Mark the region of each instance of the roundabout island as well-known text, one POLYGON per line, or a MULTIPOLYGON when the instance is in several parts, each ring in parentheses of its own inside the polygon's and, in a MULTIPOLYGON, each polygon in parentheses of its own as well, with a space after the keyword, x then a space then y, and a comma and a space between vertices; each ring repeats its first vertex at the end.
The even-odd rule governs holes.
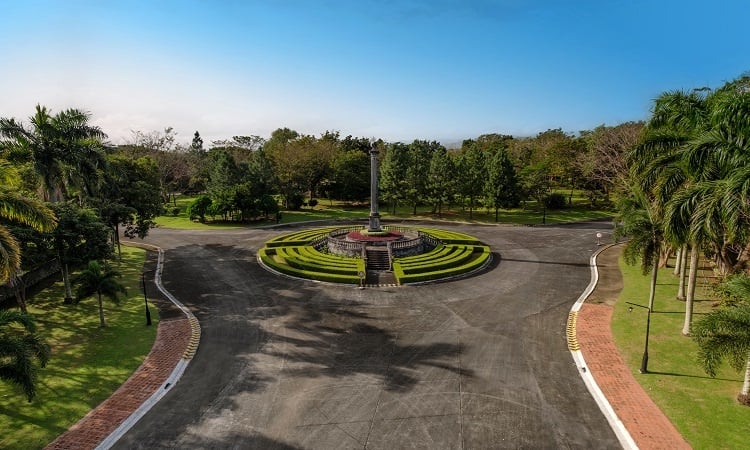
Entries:
POLYGON ((258 259, 265 269, 299 278, 336 283, 379 285, 398 285, 436 281, 467 275, 480 271, 491 262, 492 255, 489 247, 476 238, 467 234, 439 229, 385 226, 374 232, 360 226, 317 228, 281 235, 271 239, 258 251, 258 259))
POLYGON ((429 282, 464 276, 482 270, 491 262, 490 248, 475 237, 462 233, 430 228, 417 228, 394 226, 381 226, 378 208, 378 149, 373 141, 370 153, 371 159, 371 208, 367 227, 351 226, 318 228, 282 235, 267 241, 258 253, 258 261, 266 269, 298 278, 328 282, 377 286, 387 286, 429 282))

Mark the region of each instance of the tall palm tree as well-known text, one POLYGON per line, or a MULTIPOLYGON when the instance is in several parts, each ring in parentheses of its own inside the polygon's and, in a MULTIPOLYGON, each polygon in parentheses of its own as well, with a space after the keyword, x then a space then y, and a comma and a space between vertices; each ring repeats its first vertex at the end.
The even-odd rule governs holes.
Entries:
POLYGON ((20 269, 21 257, 19 244, 6 225, 11 222, 23 224, 44 232, 52 231, 56 225, 56 219, 52 211, 40 202, 23 196, 13 189, 16 185, 18 178, 13 168, 7 161, 0 159, 0 285, 5 283, 16 275, 20 269))
POLYGON ((631 190, 631 196, 620 199, 617 206, 618 212, 614 219, 616 238, 629 237, 623 253, 626 262, 631 265, 640 262, 644 275, 650 271, 651 275, 648 308, 653 312, 656 282, 658 273, 660 249, 664 239, 661 214, 658 208, 658 204, 649 199, 646 193, 638 187, 633 186, 631 190))
MULTIPOLYGON (((68 109, 53 115, 45 106, 37 105, 33 116, 29 118, 30 128, 12 118, 0 118, 0 154, 13 161, 29 162, 40 179, 40 196, 44 201, 57 202, 64 200, 77 189, 80 198, 91 194, 100 177, 100 168, 106 166, 106 159, 101 151, 106 134, 98 127, 89 124, 90 113, 76 109, 68 109)), ((60 254, 61 272, 65 288, 65 300, 73 299, 67 261, 64 254, 60 254)))
POLYGON ((40 191, 43 200, 54 202, 64 199, 68 188, 75 187, 91 186, 97 165, 104 164, 105 160, 100 150, 106 135, 100 128, 89 124, 90 114, 77 109, 67 109, 54 115, 45 107, 37 105, 34 115, 29 118, 30 128, 12 118, 0 118, 0 150, 8 159, 30 162, 41 181, 40 191))
POLYGON ((20 387, 30 403, 36 395, 37 368, 35 362, 41 367, 45 367, 49 358, 50 348, 36 332, 36 328, 31 315, 18 311, 0 310, 0 378, 20 387))
POLYGON ((102 299, 102 295, 117 303, 119 302, 118 293, 126 293, 125 287, 116 280, 121 275, 108 265, 102 266, 98 261, 90 261, 86 269, 79 274, 76 280, 78 286, 77 293, 78 301, 93 293, 97 294, 99 310, 100 323, 100 327, 106 327, 102 299))

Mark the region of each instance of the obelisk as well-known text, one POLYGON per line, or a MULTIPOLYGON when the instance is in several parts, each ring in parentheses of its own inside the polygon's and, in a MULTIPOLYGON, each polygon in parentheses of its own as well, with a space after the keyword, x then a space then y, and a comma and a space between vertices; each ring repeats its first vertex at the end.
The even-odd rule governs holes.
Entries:
POLYGON ((376 145, 376 141, 372 140, 371 143, 370 155, 371 159, 371 209, 369 219, 368 232, 371 233, 382 232, 382 229, 380 225, 380 216, 378 212, 378 156, 379 152, 376 145))

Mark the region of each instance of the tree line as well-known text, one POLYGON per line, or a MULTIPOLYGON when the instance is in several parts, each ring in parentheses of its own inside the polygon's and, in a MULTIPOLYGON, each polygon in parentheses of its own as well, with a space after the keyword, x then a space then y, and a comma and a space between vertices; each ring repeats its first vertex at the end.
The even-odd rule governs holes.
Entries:
POLYGON ((693 337, 700 346, 699 358, 708 374, 713 376, 722 359, 727 359, 735 369, 745 371, 745 380, 738 399, 750 405, 750 280, 746 274, 750 257, 750 118, 750 76, 744 75, 716 89, 700 88, 664 92, 653 103, 652 113, 637 142, 626 154, 627 177, 617 205, 616 234, 630 238, 624 253, 627 262, 641 264, 644 273, 651 273, 651 287, 648 305, 650 311, 655 310, 654 293, 659 269, 671 255, 676 255, 675 274, 679 276, 677 297, 686 302, 683 335, 693 337), (698 272, 701 264, 710 266, 725 281, 720 285, 728 297, 727 304, 693 324, 693 310, 698 272))

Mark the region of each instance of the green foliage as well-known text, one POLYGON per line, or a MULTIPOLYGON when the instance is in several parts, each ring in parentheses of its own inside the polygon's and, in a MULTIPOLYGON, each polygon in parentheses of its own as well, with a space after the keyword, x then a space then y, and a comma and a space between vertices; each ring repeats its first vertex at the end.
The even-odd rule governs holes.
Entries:
POLYGON ((727 360, 732 368, 738 372, 745 370, 750 352, 750 304, 742 304, 732 307, 725 307, 711 312, 695 322, 692 329, 692 337, 697 343, 699 347, 698 358, 703 368, 710 376, 715 377, 718 369, 723 360, 727 360))
POLYGON ((74 305, 62 305, 63 285, 59 282, 35 294, 29 302, 29 313, 34 315, 38 334, 44 338, 51 348, 51 356, 46 367, 38 369, 37 395, 31 403, 17 393, 16 387, 0 382, 1 411, 0 418, 0 449, 42 449, 113 393, 137 368, 151 349, 156 335, 158 316, 154 315, 154 327, 144 327, 143 299, 139 289, 145 254, 143 250, 124 247, 122 261, 117 267, 123 275, 122 279, 134 301, 123 301, 118 308, 108 307, 106 313, 111 325, 106 328, 98 328, 97 305, 93 302, 84 302, 74 305))
POLYGON ((37 364, 42 368, 46 366, 50 355, 50 347, 37 332, 35 323, 32 316, 26 313, 7 310, 0 310, 0 379, 19 387, 30 403, 35 398, 37 391, 37 383, 38 373, 37 364))
POLYGON ((0 118, 0 154, 6 155, 9 161, 21 163, 29 163, 40 180, 43 200, 55 202, 72 197, 76 189, 80 197, 89 196, 95 189, 100 173, 99 169, 104 163, 102 140, 107 137, 99 127, 89 125, 90 113, 76 109, 66 109, 54 115, 45 107, 37 105, 33 116, 29 118, 30 127, 14 119, 0 118))
POLYGON ((369 197, 370 191, 370 158, 368 154, 360 150, 349 150, 338 154, 334 159, 332 165, 333 170, 331 179, 326 181, 329 184, 328 191, 329 198, 334 198, 347 201, 364 201, 369 197))
POLYGON ((210 197, 203 195, 194 199, 189 205, 186 212, 191 220, 198 220, 202 223, 204 223, 206 214, 207 214, 212 203, 212 201, 210 197))
POLYGON ((516 207, 520 204, 521 190, 520 181, 517 176, 516 171, 507 153, 504 148, 498 148, 490 157, 489 162, 487 179, 484 186, 484 194, 487 200, 487 205, 495 208, 495 222, 498 218, 498 211, 501 207, 507 209, 516 207))
POLYGON ((544 200, 545 207, 552 210, 561 209, 566 207, 567 200, 565 196, 561 193, 553 192, 547 196, 544 200))
POLYGON ((459 176, 458 191, 468 203, 469 211, 469 220, 473 219, 473 212, 477 202, 482 196, 487 177, 486 156, 474 143, 465 148, 463 153, 459 157, 456 165, 459 176))
POLYGON ((126 294, 126 288, 116 279, 121 276, 115 269, 108 265, 103 266, 97 261, 90 261, 86 269, 84 270, 75 278, 74 283, 78 285, 77 292, 77 302, 96 292, 99 306, 100 323, 100 327, 106 327, 104 316, 102 297, 103 296, 119 304, 119 293, 126 294))

